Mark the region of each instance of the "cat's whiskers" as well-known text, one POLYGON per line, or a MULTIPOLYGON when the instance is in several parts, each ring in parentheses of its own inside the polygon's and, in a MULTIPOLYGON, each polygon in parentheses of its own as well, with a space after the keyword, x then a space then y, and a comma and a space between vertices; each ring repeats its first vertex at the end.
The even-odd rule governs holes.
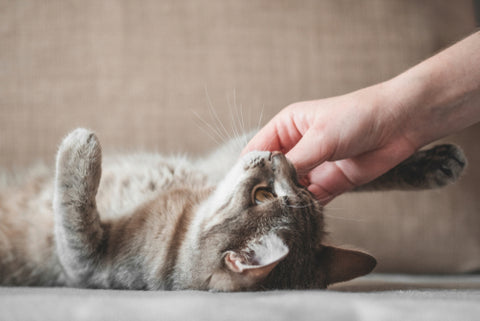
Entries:
MULTIPOLYGON (((258 131, 261 127, 264 116, 264 105, 261 106, 260 114, 256 113, 254 116, 249 113, 245 114, 242 103, 238 105, 236 91, 234 88, 232 94, 227 94, 226 97, 228 108, 230 111, 230 126, 226 126, 217 112, 212 102, 210 95, 206 86, 204 87, 205 93, 208 108, 208 112, 210 120, 208 121, 196 112, 192 111, 201 122, 203 126, 201 129, 207 133, 218 145, 227 145, 232 152, 237 152, 247 145, 251 137, 247 135, 251 130, 258 131), (230 144, 226 143, 230 141, 236 141, 240 145, 230 144), (247 126, 252 129, 248 130, 247 131, 247 126)), ((272 143, 270 142, 265 150, 270 150, 272 143)))
POLYGON ((236 92, 234 89, 234 104, 235 108, 239 111, 239 115, 240 125, 243 133, 244 131, 245 133, 245 121, 243 113, 243 106, 244 105, 240 104, 239 108, 236 103, 236 92))
POLYGON ((233 105, 228 94, 227 97, 227 104, 229 108, 230 112, 230 115, 231 125, 235 135, 235 139, 237 139, 241 137, 242 135, 242 128, 239 127, 239 125, 237 125, 237 121, 238 117, 236 109, 235 102, 234 101, 233 105))
MULTIPOLYGON (((348 221, 361 222, 365 222, 365 220, 360 218, 356 218, 346 217, 335 215, 330 215, 323 213, 323 217, 330 219, 348 221)), ((289 204, 285 206, 289 208, 298 209, 307 208, 313 206, 317 202, 313 201, 312 202, 299 205, 293 205, 289 204)), ((329 208, 328 210, 329 212, 333 210, 343 210, 340 208, 329 208)))
POLYGON ((228 139, 232 139, 231 134, 227 130, 224 125, 214 107, 213 106, 211 99, 206 86, 205 87, 205 92, 208 105, 210 114, 211 116, 217 123, 217 124, 221 126, 219 128, 223 131, 221 131, 225 136, 228 139))
POLYGON ((259 118, 258 122, 255 129, 256 129, 256 131, 260 130, 263 118, 265 106, 263 103, 262 105, 259 118))
POLYGON ((207 121, 195 111, 192 111, 195 116, 201 121, 201 124, 197 124, 201 130, 202 129, 212 140, 214 140, 217 145, 221 145, 223 143, 227 143, 227 141, 220 133, 216 128, 214 128, 212 124, 211 124, 207 121), (205 125, 203 126, 200 125, 205 125))
POLYGON ((208 121, 203 117, 195 111, 192 111, 195 116, 200 120, 201 124, 200 128, 218 145, 226 144, 233 139, 240 137, 240 133, 238 132, 238 128, 233 128, 233 136, 230 130, 229 132, 218 115, 214 107, 207 88, 205 86, 205 92, 208 110, 208 112, 212 121, 208 121))
POLYGON ((233 109, 232 114, 235 114, 236 118, 235 126, 238 124, 240 135, 237 137, 242 138, 242 140, 243 146, 241 147, 245 146, 248 142, 248 138, 245 134, 247 133, 245 119, 243 111, 243 106, 241 103, 238 107, 237 102, 236 91, 234 88, 233 93, 233 109))

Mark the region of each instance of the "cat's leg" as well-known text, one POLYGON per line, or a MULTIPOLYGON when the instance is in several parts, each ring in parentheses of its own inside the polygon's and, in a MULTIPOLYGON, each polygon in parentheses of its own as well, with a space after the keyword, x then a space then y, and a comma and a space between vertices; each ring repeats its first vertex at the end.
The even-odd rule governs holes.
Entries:
POLYGON ((454 182, 459 178, 466 165, 466 159, 460 148, 454 145, 448 144, 435 146, 430 149, 418 151, 409 158, 378 178, 371 182, 357 188, 356 191, 379 190, 414 190, 438 188, 454 182))
POLYGON ((76 129, 63 140, 57 155, 54 197, 55 233, 58 255, 68 279, 69 285, 82 286, 88 286, 101 257, 102 249, 105 245, 105 232, 102 227, 97 210, 95 197, 97 192, 101 175, 101 148, 96 135, 85 129, 76 129))

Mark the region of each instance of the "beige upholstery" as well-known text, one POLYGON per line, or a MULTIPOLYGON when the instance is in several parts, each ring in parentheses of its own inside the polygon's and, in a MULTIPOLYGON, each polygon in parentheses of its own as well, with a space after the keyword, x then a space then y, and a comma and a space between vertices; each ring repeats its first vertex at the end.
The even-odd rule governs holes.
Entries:
MULTIPOLYGON (((473 4, 469 1, 372 1, 339 0, 319 1, 240 1, 236 0, 182 1, 66 1, 0 0, 0 165, 9 168, 26 166, 40 159, 52 164, 56 147, 62 136, 76 126, 85 126, 96 130, 107 150, 152 150, 197 154, 215 147, 214 133, 202 120, 223 131, 209 108, 211 104, 226 128, 231 129, 231 118, 243 118, 246 128, 255 127, 263 110, 262 124, 290 102, 340 94, 388 79, 474 30, 473 4)), ((448 272, 480 270, 480 195, 478 191, 480 150, 477 145, 480 129, 478 125, 446 140, 461 143, 470 161, 470 167, 460 183, 443 191, 344 196, 331 203, 327 213, 332 242, 367 249, 379 259, 378 271, 415 272, 448 272)))

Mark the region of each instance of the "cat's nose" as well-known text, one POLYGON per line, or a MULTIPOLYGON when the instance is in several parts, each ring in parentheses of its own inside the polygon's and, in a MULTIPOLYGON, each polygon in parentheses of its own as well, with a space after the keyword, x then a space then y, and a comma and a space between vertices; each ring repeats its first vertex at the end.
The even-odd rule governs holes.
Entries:
POLYGON ((271 153, 267 151, 251 151, 243 156, 242 161, 244 165, 248 167, 251 166, 255 166, 261 163, 265 163, 266 160, 270 159, 271 155, 271 153))
POLYGON ((272 152, 270 157, 272 166, 275 169, 282 171, 288 171, 289 169, 289 162, 284 154, 280 152, 276 151, 277 152, 272 152))
POLYGON ((269 160, 272 160, 275 156, 283 154, 282 153, 278 151, 274 151, 272 152, 271 152, 269 156, 269 160))
POLYGON ((271 153, 269 159, 272 161, 281 160, 285 159, 285 158, 284 154, 279 151, 274 151, 272 152, 271 153))

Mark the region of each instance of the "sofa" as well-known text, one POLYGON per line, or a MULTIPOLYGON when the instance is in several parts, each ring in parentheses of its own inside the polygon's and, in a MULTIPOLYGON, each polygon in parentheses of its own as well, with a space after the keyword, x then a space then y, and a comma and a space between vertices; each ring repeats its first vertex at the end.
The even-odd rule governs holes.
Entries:
MULTIPOLYGON (((480 7, 477 1, 404 0, 240 1, 231 0, 185 1, 72 0, 18 1, 0 0, 0 166, 3 172, 21 171, 40 162, 52 166, 58 144, 66 133, 77 127, 89 127, 99 135, 106 153, 145 151, 186 154, 192 157, 204 154, 238 132, 259 128, 284 107, 293 102, 339 95, 389 79, 475 31, 480 7)), ((328 205, 325 212, 329 243, 365 250, 377 258, 378 264, 372 275, 317 291, 277 291, 250 293, 150 292, 54 288, 0 288, 0 320, 187 320, 237 320, 252 319, 299 320, 322 319, 355 320, 474 320, 480 315, 480 173, 479 124, 442 140, 460 145, 469 159, 469 166, 458 183, 440 190, 416 192, 393 192, 344 194, 328 205)))

